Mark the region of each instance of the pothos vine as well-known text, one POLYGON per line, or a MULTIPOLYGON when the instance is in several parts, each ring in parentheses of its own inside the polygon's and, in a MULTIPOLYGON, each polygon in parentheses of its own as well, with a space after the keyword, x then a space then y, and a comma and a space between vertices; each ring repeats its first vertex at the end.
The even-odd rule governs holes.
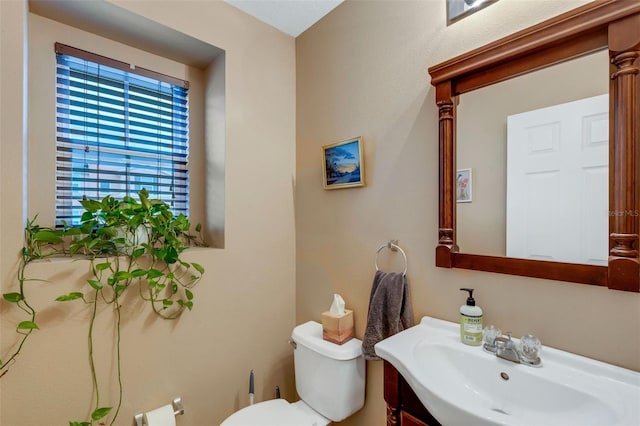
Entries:
POLYGON ((79 225, 71 226, 65 224, 60 228, 42 227, 36 223, 37 217, 27 222, 24 232, 24 245, 17 274, 18 290, 3 294, 5 301, 13 304, 25 313, 27 318, 17 324, 18 341, 12 352, 0 360, 0 377, 6 374, 17 359, 31 334, 40 328, 37 322, 37 311, 29 301, 27 283, 36 280, 27 276, 28 267, 32 262, 53 257, 84 258, 88 260, 91 277, 82 290, 61 295, 54 300, 58 302, 81 301, 90 306, 87 338, 89 362, 93 394, 91 414, 87 421, 70 421, 69 426, 90 426, 97 422, 103 424, 111 416, 110 426, 115 422, 122 404, 123 388, 121 377, 120 337, 121 299, 129 289, 136 289, 141 299, 148 303, 154 313, 165 319, 172 320, 178 318, 185 309, 192 310, 194 297, 192 289, 202 277, 204 269, 199 263, 182 261, 180 255, 189 245, 204 245, 199 224, 195 228, 197 236, 190 233, 190 221, 182 214, 174 216, 169 205, 161 200, 150 199, 148 191, 144 189, 138 193, 138 199, 128 196, 119 201, 108 195, 101 200, 81 200, 83 211, 79 225), (111 405, 103 405, 93 351, 95 341, 94 328, 98 307, 103 304, 111 306, 115 317, 116 371, 118 386, 118 401, 111 405))

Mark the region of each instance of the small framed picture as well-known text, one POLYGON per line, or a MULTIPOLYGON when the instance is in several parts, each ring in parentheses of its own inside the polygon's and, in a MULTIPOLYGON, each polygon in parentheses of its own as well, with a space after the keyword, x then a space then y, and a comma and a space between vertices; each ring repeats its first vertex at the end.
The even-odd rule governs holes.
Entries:
POLYGON ((323 183, 324 189, 336 189, 363 186, 365 185, 364 172, 363 144, 361 137, 356 137, 322 147, 323 175, 323 183))
POLYGON ((499 0, 446 0, 447 18, 447 25, 449 25, 499 0))
POLYGON ((457 170, 456 177, 455 188, 456 186, 456 201, 460 203, 472 202, 472 169, 468 168, 469 169, 461 169, 457 170))

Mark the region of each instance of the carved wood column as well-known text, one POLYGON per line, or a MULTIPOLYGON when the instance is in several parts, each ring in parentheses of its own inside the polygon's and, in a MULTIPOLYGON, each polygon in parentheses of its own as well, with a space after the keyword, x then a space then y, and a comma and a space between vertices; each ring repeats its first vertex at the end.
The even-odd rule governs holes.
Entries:
POLYGON ((457 251, 455 233, 455 188, 456 159, 455 146, 455 127, 456 123, 455 116, 457 98, 453 95, 451 81, 436 86, 436 102, 438 107, 439 121, 439 156, 440 160, 439 175, 440 198, 439 203, 439 239, 436 251, 436 266, 452 268, 451 251, 457 251))
POLYGON ((608 287, 614 289, 639 292, 640 288, 639 226, 640 220, 640 88, 640 15, 636 14, 609 24, 609 48, 611 61, 614 66, 614 71, 611 77, 612 81, 613 107, 613 142, 615 146, 610 157, 610 247, 608 277, 608 287))

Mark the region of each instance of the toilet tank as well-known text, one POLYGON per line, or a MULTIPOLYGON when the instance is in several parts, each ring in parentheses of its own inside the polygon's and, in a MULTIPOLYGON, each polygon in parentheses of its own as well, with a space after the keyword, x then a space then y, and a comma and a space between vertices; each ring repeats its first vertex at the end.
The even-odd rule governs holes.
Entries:
POLYGON ((362 342, 354 338, 340 346, 322 339, 322 324, 311 321, 293 328, 292 338, 295 343, 294 358, 296 387, 298 395, 306 404, 325 417, 335 422, 344 420, 364 406, 365 388, 365 362, 362 352, 362 342))

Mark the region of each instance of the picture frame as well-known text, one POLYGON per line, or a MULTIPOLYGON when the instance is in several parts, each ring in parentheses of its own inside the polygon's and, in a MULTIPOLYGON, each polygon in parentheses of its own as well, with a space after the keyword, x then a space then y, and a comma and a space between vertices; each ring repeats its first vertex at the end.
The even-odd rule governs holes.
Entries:
POLYGON ((499 0, 446 0, 447 20, 447 25, 450 25, 455 22, 499 0))
POLYGON ((473 182, 472 171, 471 167, 466 169, 461 169, 457 170, 456 175, 455 183, 456 187, 456 201, 459 203, 468 203, 472 202, 473 188, 473 182))
POLYGON ((333 144, 322 146, 322 156, 323 186, 325 190, 365 186, 365 174, 362 137, 354 137, 333 144))

